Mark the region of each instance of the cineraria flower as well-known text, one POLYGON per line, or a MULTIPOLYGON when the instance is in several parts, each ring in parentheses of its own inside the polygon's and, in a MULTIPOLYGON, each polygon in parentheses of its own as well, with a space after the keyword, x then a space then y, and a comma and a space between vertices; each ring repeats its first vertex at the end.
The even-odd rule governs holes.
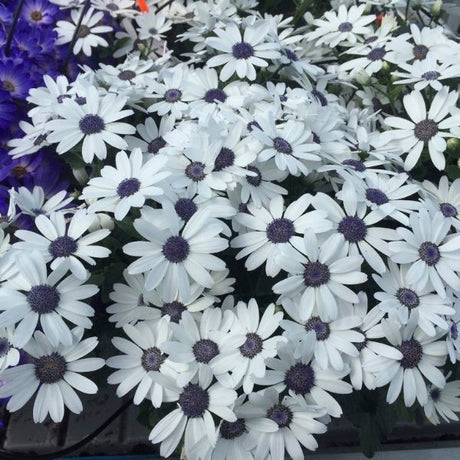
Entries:
POLYGON ((98 25, 104 16, 102 11, 95 12, 95 8, 91 6, 86 13, 79 24, 81 11, 77 9, 71 9, 70 14, 71 18, 71 22, 61 20, 56 23, 56 31, 58 34, 58 38, 55 42, 57 46, 71 42, 75 33, 78 23, 79 27, 72 53, 77 54, 81 51, 87 56, 91 56, 92 52, 92 47, 96 47, 101 46, 105 47, 110 46, 108 42, 96 34, 106 33, 113 30, 112 26, 102 25, 98 25))
POLYGON ((449 117, 448 115, 456 105, 458 95, 456 91, 449 92, 449 87, 443 87, 435 96, 427 113, 425 101, 420 91, 414 91, 403 97, 404 108, 412 121, 399 117, 389 117, 385 119, 385 124, 395 129, 383 133, 383 139, 393 140, 408 154, 405 160, 405 169, 412 170, 416 165, 424 149, 427 145, 431 160, 438 170, 444 170, 446 163, 444 153, 446 146, 445 137, 460 137, 460 134, 444 131, 460 124, 460 113, 449 117))
POLYGON ((270 388, 257 393, 252 393, 249 397, 249 401, 241 406, 239 413, 260 421, 267 419, 275 422, 279 428, 275 431, 255 431, 250 433, 258 439, 253 458, 262 459, 284 459, 286 450, 292 460, 302 460, 306 457, 301 446, 313 451, 319 446, 312 434, 321 434, 327 431, 326 425, 316 420, 325 415, 325 410, 315 406, 306 405, 299 397, 286 396, 280 402, 280 395, 275 389, 270 388))
POLYGON ((92 178, 84 189, 80 198, 84 200, 97 200, 91 202, 88 211, 93 212, 102 211, 113 212, 116 220, 124 219, 132 207, 142 207, 148 198, 156 199, 164 193, 162 188, 156 185, 172 174, 164 169, 168 159, 164 156, 158 154, 143 164, 143 154, 139 148, 135 148, 129 156, 123 151, 118 152, 116 156, 116 166, 104 166, 100 173, 101 177, 92 178))
POLYGON ((174 363, 163 351, 163 346, 172 336, 167 317, 157 321, 142 321, 135 326, 127 324, 122 328, 130 340, 116 336, 112 340, 113 345, 124 354, 111 357, 107 360, 107 366, 118 369, 108 377, 108 384, 118 384, 116 393, 118 397, 122 397, 137 386, 133 400, 134 404, 138 405, 146 398, 150 399, 155 408, 160 407, 163 402, 174 401, 174 394, 152 379, 149 372, 158 372, 174 379, 186 369, 186 365, 174 363))
MULTIPOLYGON (((449 356, 451 362, 454 363, 460 359, 460 333, 459 335, 460 327, 460 299, 454 297, 454 302, 453 306, 455 311, 454 315, 448 318, 447 319, 448 328, 448 332, 446 336, 446 341, 447 349, 449 356)), ((448 297, 452 298, 454 294, 453 294, 448 297)))
POLYGON ((68 270, 79 279, 86 280, 89 274, 79 258, 92 265, 96 264, 95 258, 106 257, 110 254, 110 250, 104 247, 91 245, 111 234, 109 229, 102 229, 94 231, 82 236, 94 222, 95 215, 88 214, 84 208, 76 212, 72 217, 68 226, 66 224, 65 213, 61 211, 54 212, 48 217, 41 215, 36 217, 35 224, 41 235, 36 232, 25 230, 17 230, 14 235, 22 241, 15 243, 13 247, 26 252, 37 250, 41 252, 45 262, 52 261, 51 270, 61 270, 64 274, 68 270))
POLYGON ((215 365, 223 372, 232 371, 233 386, 238 387, 242 384, 244 393, 248 394, 252 392, 255 378, 262 378, 265 374, 266 368, 265 359, 276 356, 278 343, 287 340, 281 336, 272 336, 278 327, 283 316, 282 312, 275 312, 275 305, 271 304, 265 309, 261 319, 256 299, 250 299, 247 304, 240 301, 233 310, 237 318, 231 329, 231 335, 243 336, 244 342, 237 350, 217 358, 215 365))
POLYGON ((126 102, 126 98, 112 93, 100 96, 97 89, 93 86, 87 89, 85 105, 79 105, 77 101, 66 99, 55 107, 55 112, 62 118, 49 121, 47 127, 51 132, 48 136, 48 142, 57 143, 56 152, 61 154, 66 152, 83 140, 82 149, 83 160, 87 163, 92 163, 95 154, 99 159, 105 159, 107 155, 106 143, 122 150, 127 147, 127 142, 118 135, 135 133, 135 128, 129 124, 117 121, 134 113, 132 110, 121 110, 126 102))
POLYGON ((58 8, 45 0, 32 0, 25 3, 21 11, 21 17, 25 19, 28 24, 35 26, 48 25, 53 24, 56 18, 58 12, 58 8))
POLYGON ((120 17, 127 17, 131 18, 138 15, 138 11, 132 7, 134 6, 134 0, 92 0, 92 5, 98 10, 103 11, 107 11, 113 18, 120 17))
POLYGON ((19 138, 15 138, 8 141, 8 146, 13 148, 8 153, 14 160, 25 155, 29 155, 35 153, 45 146, 50 144, 46 140, 49 132, 44 121, 39 121, 37 125, 31 124, 24 121, 19 121, 19 128, 24 134, 24 136, 19 138))
POLYGON ((149 212, 144 208, 141 218, 135 220, 134 227, 140 235, 149 241, 142 241, 130 242, 123 247, 124 253, 140 258, 128 267, 129 274, 135 274, 148 272, 146 279, 146 287, 149 291, 162 283, 163 293, 167 301, 173 301, 178 294, 188 301, 191 296, 190 278, 206 288, 211 288, 214 282, 208 270, 225 270, 225 264, 222 260, 211 254, 224 250, 229 246, 227 240, 218 236, 223 231, 223 224, 216 219, 210 218, 205 209, 194 214, 182 229, 182 220, 177 215, 172 207, 165 206, 162 218, 152 212, 149 218, 149 212))
POLYGON ((440 296, 444 299, 446 295, 444 283, 456 291, 460 291, 460 279, 456 272, 458 272, 460 257, 460 235, 448 235, 450 227, 450 221, 443 216, 441 212, 437 212, 433 217, 425 208, 421 208, 419 212, 410 214, 410 227, 412 231, 402 227, 397 228, 398 234, 402 237, 403 241, 390 242, 391 260, 398 263, 411 265, 406 275, 406 281, 421 290, 425 288, 428 284, 433 287, 440 296))
POLYGON ((70 344, 57 346, 52 345, 46 335, 39 331, 35 332, 34 336, 23 349, 33 358, 31 363, 23 364, 3 371, 1 379, 5 382, 0 388, 0 398, 10 397, 7 406, 8 411, 13 412, 18 410, 28 402, 35 392, 37 392, 33 409, 33 418, 35 423, 42 423, 49 413, 54 422, 61 422, 64 416, 65 407, 75 414, 81 413, 83 409, 82 403, 75 390, 88 394, 96 394, 97 386, 89 379, 78 373, 94 371, 104 366, 104 360, 100 358, 81 358, 93 350, 98 344, 97 338, 93 337, 81 341, 84 329, 76 328, 72 330, 72 339, 70 344))
POLYGON ((289 120, 283 125, 276 125, 273 113, 269 112, 266 117, 260 117, 250 134, 265 145, 258 155, 258 161, 263 162, 268 160, 273 157, 278 168, 283 171, 288 170, 290 174, 297 176, 301 174, 308 175, 309 171, 306 162, 319 162, 320 157, 314 153, 320 150, 320 146, 314 143, 311 131, 307 129, 303 122, 294 120, 289 120))
POLYGON ((13 328, 8 328, 0 327, 0 372, 2 372, 8 367, 16 366, 18 364, 20 357, 19 351, 14 347, 12 346, 13 336, 13 328))
POLYGON ((138 26, 137 28, 138 38, 141 40, 149 40, 154 39, 159 40, 164 38, 164 34, 170 30, 173 23, 160 11, 156 12, 153 10, 141 15, 137 14, 135 19, 138 26))
POLYGON ((170 116, 162 116, 158 128, 153 118, 145 118, 144 124, 137 125, 136 129, 142 139, 132 136, 126 136, 125 140, 126 140, 130 149, 139 148, 141 149, 143 153, 155 155, 159 153, 161 149, 167 145, 167 144, 163 136, 171 131, 174 126, 174 117, 170 116))
POLYGON ((207 60, 207 66, 212 67, 224 65, 220 73, 220 79, 225 82, 236 72, 239 78, 247 78, 254 81, 256 77, 256 71, 254 66, 261 67, 267 67, 268 63, 263 59, 276 59, 280 57, 279 44, 267 41, 269 29, 271 25, 269 21, 260 21, 252 25, 247 25, 242 36, 238 25, 232 22, 228 23, 225 29, 218 28, 213 31, 218 37, 209 37, 205 40, 207 45, 223 53, 212 57, 207 60))
POLYGON ((34 186, 31 192, 27 187, 20 187, 17 191, 13 192, 15 203, 20 209, 22 213, 32 216, 46 215, 47 216, 56 211, 63 209, 72 201, 73 197, 67 197, 67 191, 62 190, 45 201, 45 194, 41 186, 34 186))
POLYGON ((240 232, 231 242, 231 247, 243 248, 236 256, 237 260, 249 255, 245 265, 248 270, 253 270, 266 262, 265 268, 267 275, 273 277, 277 275, 281 269, 276 260, 282 248, 287 254, 294 249, 295 241, 302 239, 295 234, 302 234, 308 228, 318 233, 329 230, 331 226, 324 211, 315 211, 305 212, 311 202, 311 196, 306 194, 291 203, 284 211, 284 202, 282 197, 278 195, 270 201, 268 209, 262 207, 258 208, 248 203, 248 213, 239 213, 235 218, 240 224, 252 230, 245 233, 240 232))
POLYGON ((444 341, 438 341, 441 333, 429 338, 417 325, 417 314, 410 318, 407 325, 403 326, 391 319, 382 319, 382 327, 386 337, 396 350, 400 352, 400 357, 396 359, 385 356, 378 356, 372 360, 368 361, 365 365, 369 371, 373 372, 376 376, 374 383, 376 387, 381 387, 389 383, 386 401, 390 404, 394 403, 403 389, 404 401, 406 407, 412 406, 416 399, 423 406, 428 402, 428 392, 427 385, 423 377, 439 388, 445 388, 445 377, 439 369, 446 362, 447 349, 444 341))
POLYGON ((458 421, 459 419, 455 412, 460 412, 460 381, 458 380, 453 381, 447 382, 444 388, 439 388, 434 385, 430 385, 428 388, 428 401, 423 407, 425 415, 430 422, 435 425, 440 423, 439 415, 445 422, 454 421, 458 421))
POLYGON ((34 251, 29 254, 21 253, 15 257, 17 267, 20 275, 0 286, 0 311, 0 327, 7 327, 17 324, 13 337, 13 345, 22 348, 31 338, 39 323, 48 340, 55 346, 61 343, 67 346, 72 343, 72 334, 64 319, 83 328, 91 328, 93 322, 88 318, 94 315, 94 309, 80 300, 94 296, 98 291, 97 285, 83 285, 83 281, 72 275, 62 279, 64 273, 55 271, 48 275, 46 264, 40 253, 34 251))
POLYGON ((357 6, 353 5, 347 10, 345 5, 341 3, 337 12, 333 11, 327 11, 323 14, 325 19, 315 19, 312 24, 318 27, 312 32, 307 33, 306 37, 310 40, 317 40, 315 45, 325 44, 333 48, 340 44, 356 44, 357 40, 362 41, 363 36, 367 36, 371 31, 369 24, 375 20, 375 15, 363 15, 366 5, 357 6))
POLYGON ((289 275, 286 279, 280 281, 273 286, 273 292, 288 298, 301 293, 299 315, 302 321, 308 320, 315 306, 322 321, 327 321, 336 319, 338 315, 338 307, 337 300, 341 299, 348 302, 355 303, 359 300, 356 294, 344 284, 359 284, 367 281, 367 275, 359 271, 364 259, 360 255, 346 256, 347 249, 340 240, 333 235, 319 245, 316 235, 308 228, 304 235, 302 247, 295 247, 300 252, 283 254, 279 257, 278 262, 289 275))
POLYGON ((448 330, 448 324, 442 315, 451 315, 455 313, 454 309, 447 305, 448 299, 443 299, 437 295, 431 293, 431 288, 418 289, 410 283, 408 283, 406 277, 409 266, 403 266, 399 267, 391 261, 388 261, 388 265, 389 271, 380 276, 373 274, 373 280, 385 291, 374 293, 374 297, 381 302, 375 306, 384 312, 389 313, 396 312, 399 320, 403 325, 407 323, 410 317, 417 313, 418 320, 417 325, 429 336, 434 336, 436 333, 436 326, 444 330, 448 330))
POLYGON ((163 385, 164 390, 174 392, 174 399, 177 403, 177 407, 155 425, 149 436, 149 440, 154 444, 161 443, 160 450, 160 455, 164 457, 171 455, 179 443, 185 431, 184 442, 185 451, 189 452, 192 448, 202 437, 206 436, 211 444, 215 445, 217 438, 217 432, 211 412, 226 421, 231 423, 238 420, 231 408, 232 408, 238 394, 233 390, 222 387, 220 383, 215 383, 209 387, 211 380, 198 379, 193 381, 184 388, 179 388, 173 380, 162 376, 157 372, 153 372, 152 378, 157 379, 159 383, 163 385))

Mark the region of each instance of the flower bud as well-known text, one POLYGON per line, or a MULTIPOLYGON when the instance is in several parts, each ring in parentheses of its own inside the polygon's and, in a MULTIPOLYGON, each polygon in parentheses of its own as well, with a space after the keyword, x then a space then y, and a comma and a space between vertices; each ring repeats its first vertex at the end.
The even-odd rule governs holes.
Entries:
POLYGON ((432 14, 434 18, 439 18, 442 12, 443 2, 442 0, 436 0, 431 9, 431 14, 432 14))
POLYGON ((354 75, 356 81, 360 84, 364 86, 368 86, 371 81, 371 77, 363 70, 361 70, 354 75))

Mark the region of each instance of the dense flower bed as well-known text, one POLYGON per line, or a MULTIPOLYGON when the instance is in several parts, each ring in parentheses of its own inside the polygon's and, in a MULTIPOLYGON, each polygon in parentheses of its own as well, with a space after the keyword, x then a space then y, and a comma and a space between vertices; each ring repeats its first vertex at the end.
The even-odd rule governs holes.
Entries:
POLYGON ((108 366, 114 370, 107 380, 119 397, 130 394, 152 427, 149 438, 166 458, 181 449, 189 459, 263 459, 304 458, 303 449, 316 450, 318 436, 343 414, 360 427, 363 451, 370 454, 398 416, 417 417, 421 411, 431 423, 458 419, 460 408, 460 334, 460 219, 460 113, 457 90, 460 74, 460 43, 442 20, 451 6, 440 1, 396 0, 261 2, 254 0, 165 1, 99 0, 27 0, 23 2, 1 2, 0 123, 2 134, 0 185, 0 393, 9 411, 20 410, 32 397, 34 422, 62 421, 66 408, 75 414, 85 410, 77 393, 96 393, 97 385, 83 374, 108 366), (99 343, 111 340, 107 360, 99 343))

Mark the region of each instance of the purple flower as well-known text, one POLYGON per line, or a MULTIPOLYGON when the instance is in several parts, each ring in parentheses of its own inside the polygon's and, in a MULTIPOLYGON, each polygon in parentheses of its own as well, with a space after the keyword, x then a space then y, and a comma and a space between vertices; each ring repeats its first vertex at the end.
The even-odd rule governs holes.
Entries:
POLYGON ((0 88, 8 92, 12 98, 25 99, 32 85, 31 80, 26 63, 20 63, 16 60, 12 59, 7 59, 0 63, 0 88))
POLYGON ((16 106, 12 103, 10 95, 6 90, 0 88, 0 130, 4 130, 8 129, 9 125, 16 117, 16 106))
POLYGON ((56 6, 50 3, 46 0, 27 0, 21 12, 21 17, 30 25, 36 26, 40 26, 54 24, 58 10, 56 6))

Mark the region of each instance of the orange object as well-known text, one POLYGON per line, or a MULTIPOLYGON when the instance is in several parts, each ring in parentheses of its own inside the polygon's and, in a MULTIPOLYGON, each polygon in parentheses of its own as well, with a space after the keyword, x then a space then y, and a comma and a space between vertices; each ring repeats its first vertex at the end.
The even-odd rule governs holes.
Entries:
POLYGON ((138 3, 139 9, 143 12, 149 12, 149 8, 146 2, 146 0, 137 0, 137 5, 138 3))

